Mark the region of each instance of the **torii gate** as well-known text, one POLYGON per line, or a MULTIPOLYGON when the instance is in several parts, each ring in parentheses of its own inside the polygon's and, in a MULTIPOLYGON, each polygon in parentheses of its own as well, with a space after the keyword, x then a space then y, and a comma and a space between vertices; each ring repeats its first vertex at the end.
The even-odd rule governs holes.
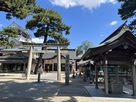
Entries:
POLYGON ((33 43, 23 42, 21 43, 25 46, 30 46, 29 56, 27 68, 27 75, 26 79, 29 80, 30 79, 30 75, 32 63, 32 53, 45 53, 45 51, 44 50, 36 51, 38 50, 33 50, 33 46, 44 47, 52 47, 50 46, 55 47, 57 47, 57 81, 61 81, 61 70, 60 55, 60 47, 67 46, 68 46, 67 42, 66 44, 62 44, 50 43, 33 43))

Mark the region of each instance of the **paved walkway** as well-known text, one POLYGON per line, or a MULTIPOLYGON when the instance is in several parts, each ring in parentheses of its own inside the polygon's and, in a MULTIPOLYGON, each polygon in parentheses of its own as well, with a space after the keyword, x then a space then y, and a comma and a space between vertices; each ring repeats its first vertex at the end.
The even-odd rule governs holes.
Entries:
POLYGON ((102 92, 99 97, 97 93, 95 97, 92 95, 98 92, 100 92, 103 90, 99 91, 94 88, 94 85, 92 85, 88 82, 84 83, 82 79, 78 76, 74 79, 73 79, 70 74, 70 81, 69 85, 65 85, 65 76, 63 72, 62 75, 62 80, 59 82, 55 81, 57 80, 57 73, 55 72, 51 72, 53 73, 46 73, 41 76, 41 82, 39 83, 37 83, 37 75, 31 75, 31 77, 29 81, 25 80, 24 79, 21 74, 0 74, 0 102, 42 102, 129 102, 136 102, 132 97, 123 99, 114 97, 114 99, 112 99, 107 97, 103 97, 101 96, 105 93, 102 92))

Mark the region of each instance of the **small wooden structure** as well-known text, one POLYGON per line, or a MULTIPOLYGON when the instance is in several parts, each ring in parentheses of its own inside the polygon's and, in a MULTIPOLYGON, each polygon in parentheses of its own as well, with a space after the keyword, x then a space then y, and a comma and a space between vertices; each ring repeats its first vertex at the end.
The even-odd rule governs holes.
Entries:
MULTIPOLYGON (((126 23, 124 23, 115 31, 112 34, 99 44, 99 46, 92 48, 88 49, 86 53, 82 56, 82 59, 85 60, 92 59, 94 61, 95 69, 96 89, 97 87, 98 89, 98 70, 97 70, 99 66, 103 66, 104 68, 104 84, 105 92, 108 96, 109 92, 108 68, 107 67, 111 65, 112 65, 116 66, 116 81, 118 84, 118 68, 117 66, 122 65, 131 65, 132 69, 132 81, 133 91, 133 95, 136 96, 136 62, 136 36, 132 34, 130 30, 127 26, 126 23)), ((116 86, 118 86, 117 83, 116 86)), ((118 88, 121 86, 117 87, 118 88)))

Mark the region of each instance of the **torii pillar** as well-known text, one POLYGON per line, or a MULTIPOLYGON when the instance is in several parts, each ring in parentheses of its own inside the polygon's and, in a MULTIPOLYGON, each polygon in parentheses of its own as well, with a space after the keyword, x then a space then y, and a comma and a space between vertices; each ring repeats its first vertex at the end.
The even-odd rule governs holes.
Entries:
POLYGON ((51 47, 49 46, 53 46, 57 47, 58 51, 57 50, 58 59, 58 63, 57 67, 58 65, 57 76, 57 80, 60 81, 61 79, 61 68, 60 55, 60 46, 68 46, 68 43, 62 44, 58 44, 46 43, 42 44, 44 43, 33 43, 23 42, 21 43, 25 46, 30 46, 29 57, 27 69, 27 78, 25 79, 29 80, 30 78, 31 67, 32 65, 31 66, 32 62, 32 54, 33 52, 38 53, 45 53, 45 50, 37 51, 33 51, 32 46, 38 46, 39 48, 39 46, 43 47, 44 46, 49 47, 47 46, 51 47))
POLYGON ((58 45, 57 50, 57 81, 61 81, 61 63, 60 58, 61 60, 60 56, 61 58, 60 53, 60 47, 58 45))
POLYGON ((30 47, 29 56, 27 68, 27 72, 26 79, 29 80, 30 78, 31 69, 32 63, 32 52, 33 50, 31 45, 30 47))

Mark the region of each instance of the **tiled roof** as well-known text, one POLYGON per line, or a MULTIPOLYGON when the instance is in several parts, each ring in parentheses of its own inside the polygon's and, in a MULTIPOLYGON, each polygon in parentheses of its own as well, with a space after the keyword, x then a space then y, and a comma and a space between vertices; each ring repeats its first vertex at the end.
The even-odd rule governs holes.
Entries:
POLYGON ((11 27, 17 28, 24 32, 26 34, 30 36, 31 35, 27 30, 20 26, 15 22, 14 22, 10 25, 8 26, 11 27))
POLYGON ((86 52, 82 57, 81 59, 86 59, 86 60, 90 58, 91 58, 91 57, 104 52, 119 46, 124 43, 127 43, 125 39, 129 39, 133 40, 133 41, 132 45, 136 40, 136 39, 135 35, 133 35, 128 27, 127 28, 126 22, 123 24, 109 36, 97 46, 92 48, 89 48, 86 52))
POLYGON ((119 33, 124 29, 125 30, 129 30, 129 29, 126 24, 126 22, 125 22, 119 27, 111 34, 104 40, 100 43, 100 45, 109 41, 111 40, 109 39, 113 39, 114 37, 118 38, 115 36, 119 36, 123 33, 119 33))
POLYGON ((25 55, 13 54, 14 55, 9 54, 7 55, 0 56, 0 59, 24 59, 29 57, 23 56, 25 55))

